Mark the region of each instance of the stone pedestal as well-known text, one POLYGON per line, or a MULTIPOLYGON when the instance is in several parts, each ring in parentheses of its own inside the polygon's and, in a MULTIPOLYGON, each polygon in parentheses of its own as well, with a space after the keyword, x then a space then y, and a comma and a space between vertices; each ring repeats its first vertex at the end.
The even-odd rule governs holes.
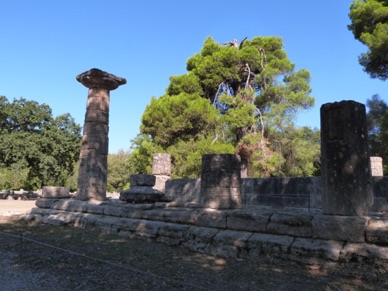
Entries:
POLYGON ((69 192, 69 189, 65 187, 46 186, 45 185, 42 189, 42 198, 48 198, 57 199, 66 198, 70 198, 71 196, 69 192))
POLYGON ((77 199, 82 200, 94 199, 97 200, 106 200, 107 174, 107 167, 109 118, 110 91, 116 89, 117 87, 126 83, 125 79, 113 75, 102 71, 98 69, 92 69, 77 76, 77 80, 85 86, 89 88, 84 125, 83 130, 82 144, 80 152, 80 160, 78 180, 77 199))
POLYGON ((228 154, 209 154, 203 156, 202 161, 201 184, 200 199, 200 203, 203 207, 217 209, 232 209, 241 208, 241 197, 240 193, 241 177, 240 157, 238 155, 228 154))
POLYGON ((364 105, 353 101, 341 101, 343 102, 328 103, 321 106, 321 159, 322 181, 323 190, 322 193, 322 208, 324 213, 329 215, 366 216, 373 203, 373 193, 367 135, 366 113, 364 105))
POLYGON ((161 192, 152 188, 155 185, 156 177, 153 175, 136 174, 130 176, 130 189, 120 192, 120 200, 130 203, 153 203, 161 201, 164 197, 164 194, 161 192))
POLYGON ((166 181, 170 179, 171 173, 171 155, 164 153, 158 153, 153 155, 152 171, 152 175, 154 175, 156 179, 155 184, 153 188, 159 191, 164 192, 165 192, 165 187, 166 181))
POLYGON ((370 157, 371 171, 371 175, 374 176, 383 176, 383 162, 381 157, 370 157))

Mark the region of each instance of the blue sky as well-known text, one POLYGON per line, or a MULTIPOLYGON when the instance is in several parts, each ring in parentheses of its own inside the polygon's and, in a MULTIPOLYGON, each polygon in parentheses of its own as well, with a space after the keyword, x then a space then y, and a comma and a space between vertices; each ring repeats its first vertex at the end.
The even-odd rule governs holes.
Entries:
POLYGON ((325 103, 346 100, 353 100, 363 103, 375 93, 386 101, 388 97, 388 88, 385 82, 370 78, 358 63, 358 56, 367 49, 353 37, 347 26, 350 22, 348 16, 351 0, 284 0, 280 1, 250 0, 231 1, 227 0, 164 0, 132 1, 120 0, 69 0, 63 1, 41 0, 1 0, 0 17, 0 94, 11 100, 21 97, 47 104, 52 108, 54 116, 69 112, 79 124, 83 125, 88 89, 75 80, 76 75, 95 67, 127 79, 127 84, 111 92, 109 147, 109 153, 115 153, 121 149, 128 150, 132 139, 139 133, 140 119, 152 96, 158 97, 164 94, 169 81, 169 76, 186 73, 186 62, 189 57, 199 52, 205 39, 210 36, 221 43, 246 37, 250 39, 256 36, 282 36, 289 59, 296 64, 296 70, 304 68, 310 71, 312 94, 316 100, 315 108, 299 115, 297 125, 320 128, 320 106, 325 103))

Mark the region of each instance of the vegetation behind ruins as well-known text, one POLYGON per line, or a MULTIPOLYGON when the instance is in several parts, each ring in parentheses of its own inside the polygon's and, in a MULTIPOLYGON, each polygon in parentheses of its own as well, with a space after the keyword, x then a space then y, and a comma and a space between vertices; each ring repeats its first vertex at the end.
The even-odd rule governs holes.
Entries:
POLYGON ((45 104, 39 104, 35 101, 31 101, 21 98, 9 102, 5 96, 0 96, 0 187, 8 189, 34 189, 42 187, 44 185, 65 185, 69 177, 73 174, 75 162, 78 160, 81 134, 81 127, 76 123, 70 114, 64 114, 53 118, 51 107, 45 104))
POLYGON ((166 94, 158 98, 153 98, 143 114, 140 134, 132 141, 133 152, 130 161, 137 173, 149 173, 153 153, 166 152, 172 155, 173 177, 198 177, 200 173, 201 157, 207 153, 235 153, 240 155, 248 177, 279 176, 311 176, 319 173, 319 130, 306 127, 298 128, 295 123, 298 112, 311 108, 314 104, 314 99, 310 94, 310 72, 304 69, 295 70, 295 65, 288 58, 281 38, 272 36, 245 39, 239 43, 235 40, 221 45, 208 36, 201 51, 188 59, 186 66, 188 73, 170 77, 170 83, 166 90, 166 94))

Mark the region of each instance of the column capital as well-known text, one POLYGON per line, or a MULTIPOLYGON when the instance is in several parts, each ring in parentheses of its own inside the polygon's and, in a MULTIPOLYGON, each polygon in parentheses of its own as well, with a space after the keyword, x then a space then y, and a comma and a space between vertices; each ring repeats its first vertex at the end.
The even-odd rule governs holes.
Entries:
POLYGON ((109 90, 113 90, 120 86, 121 85, 126 84, 126 79, 124 78, 118 77, 96 68, 92 68, 91 70, 87 71, 76 76, 77 81, 78 81, 88 88, 103 88, 109 90))

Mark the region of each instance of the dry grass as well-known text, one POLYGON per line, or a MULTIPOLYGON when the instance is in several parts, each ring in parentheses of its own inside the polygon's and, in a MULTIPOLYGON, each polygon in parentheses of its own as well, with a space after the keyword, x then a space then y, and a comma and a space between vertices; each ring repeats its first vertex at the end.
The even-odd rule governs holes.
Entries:
POLYGON ((255 264, 244 261, 231 261, 189 251, 180 247, 172 247, 155 242, 125 238, 114 235, 103 234, 95 230, 66 227, 54 227, 41 224, 16 221, 8 221, 3 217, 0 221, 0 232, 15 235, 15 237, 0 234, 0 264, 4 270, 0 274, 0 281, 5 291, 14 290, 151 290, 388 290, 388 282, 367 282, 359 278, 345 278, 334 273, 329 275, 314 268, 304 268, 288 262, 264 262, 255 264), (48 245, 38 244, 30 240, 36 240, 48 245), (22 240, 21 236, 29 240, 22 240))

